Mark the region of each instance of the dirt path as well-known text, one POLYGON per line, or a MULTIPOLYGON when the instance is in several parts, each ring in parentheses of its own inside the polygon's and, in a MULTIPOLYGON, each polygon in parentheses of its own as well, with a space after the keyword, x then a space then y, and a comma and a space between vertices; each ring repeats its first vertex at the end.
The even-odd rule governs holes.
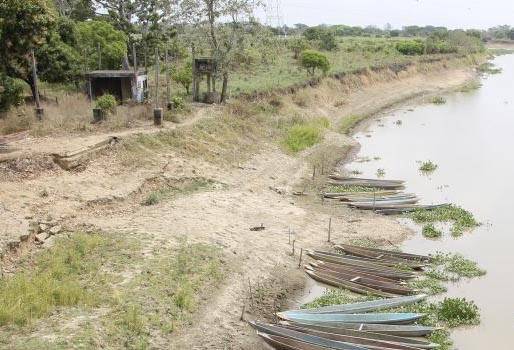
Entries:
MULTIPOLYGON (((292 257, 287 235, 290 228, 296 232, 296 248, 316 248, 325 246, 328 219, 332 217, 333 241, 367 237, 398 242, 410 233, 392 219, 329 205, 323 205, 316 194, 301 199, 291 195, 300 183, 311 176, 312 170, 306 160, 312 149, 298 156, 285 155, 280 148, 271 143, 240 167, 221 167, 198 160, 184 159, 174 154, 161 155, 149 165, 127 171, 111 168, 112 160, 104 156, 90 163, 84 171, 75 173, 58 170, 30 180, 22 181, 9 181, 1 183, 0 221, 5 223, 0 230, 0 244, 16 239, 27 230, 29 222, 49 215, 67 225, 93 225, 103 230, 151 235, 156 244, 175 245, 179 237, 186 236, 190 242, 205 242, 222 247, 231 272, 218 292, 199 312, 193 326, 176 334, 171 349, 255 349, 261 346, 254 332, 244 323, 239 321, 242 307, 248 294, 248 281, 265 281, 278 272, 304 281, 298 266, 298 255, 292 257), (217 189, 181 196, 149 207, 129 200, 148 180, 156 176, 174 180, 186 178, 208 178, 221 184, 217 189), (248 229, 262 224, 267 228, 263 231, 253 232, 248 229)), ((334 122, 344 115, 374 113, 387 106, 401 102, 411 97, 434 94, 457 87, 474 76, 470 70, 442 70, 428 75, 416 75, 383 83, 375 82, 346 96, 346 104, 341 108, 321 106, 312 111, 328 117, 334 122)), ((27 141, 18 145, 26 150, 55 152, 58 148, 62 151, 89 142, 106 135, 95 135, 90 137, 56 141, 48 139, 27 141)), ((356 145, 354 140, 333 132, 327 134, 324 144, 318 146, 349 144, 356 145)), ((155 132, 149 128, 124 132, 124 136, 138 132, 155 132)), ((161 344, 156 339, 154 346, 169 348, 170 344, 161 344)), ((208 114, 199 114, 188 122, 192 123, 208 114)))

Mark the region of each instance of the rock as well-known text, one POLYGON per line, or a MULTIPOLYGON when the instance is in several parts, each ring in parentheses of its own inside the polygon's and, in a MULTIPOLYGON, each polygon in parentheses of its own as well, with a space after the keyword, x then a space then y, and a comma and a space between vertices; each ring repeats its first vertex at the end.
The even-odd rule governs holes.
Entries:
POLYGON ((28 241, 29 237, 29 235, 27 234, 23 234, 25 235, 22 235, 19 237, 20 241, 24 242, 28 241))
POLYGON ((43 243, 48 236, 46 232, 42 232, 44 233, 40 233, 35 236, 35 238, 36 242, 41 243, 43 243))
POLYGON ((54 235, 59 234, 62 230, 62 226, 58 225, 51 227, 49 230, 50 235, 54 235))
POLYGON ((38 227, 38 231, 41 232, 46 232, 49 228, 49 226, 48 225, 44 223, 40 223, 38 227))

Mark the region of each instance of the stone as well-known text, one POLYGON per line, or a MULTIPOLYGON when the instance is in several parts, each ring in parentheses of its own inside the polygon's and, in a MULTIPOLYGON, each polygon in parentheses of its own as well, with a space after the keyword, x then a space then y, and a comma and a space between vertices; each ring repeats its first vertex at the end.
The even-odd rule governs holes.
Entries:
POLYGON ((54 226, 49 229, 49 233, 52 235, 58 234, 62 231, 62 227, 59 225, 55 225, 57 226, 54 226))
POLYGON ((43 232, 42 233, 38 233, 35 237, 36 242, 41 243, 43 243, 48 236, 47 233, 43 232))
POLYGON ((40 233, 41 232, 46 232, 49 228, 49 226, 48 225, 44 223, 40 223, 38 227, 40 233))
POLYGON ((25 235, 22 235, 19 237, 20 241, 24 242, 28 241, 29 237, 29 235, 27 234, 23 234, 25 235))

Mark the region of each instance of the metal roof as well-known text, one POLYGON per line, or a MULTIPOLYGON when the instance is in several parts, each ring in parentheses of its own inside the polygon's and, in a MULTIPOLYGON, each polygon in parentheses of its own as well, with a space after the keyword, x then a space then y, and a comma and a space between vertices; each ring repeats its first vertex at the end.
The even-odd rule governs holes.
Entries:
MULTIPOLYGON (((90 71, 85 73, 86 78, 87 77, 96 78, 112 78, 133 77, 134 75, 134 71, 132 70, 96 70, 94 71, 90 71)), ((139 70, 137 73, 138 76, 145 75, 146 75, 146 71, 139 70)))

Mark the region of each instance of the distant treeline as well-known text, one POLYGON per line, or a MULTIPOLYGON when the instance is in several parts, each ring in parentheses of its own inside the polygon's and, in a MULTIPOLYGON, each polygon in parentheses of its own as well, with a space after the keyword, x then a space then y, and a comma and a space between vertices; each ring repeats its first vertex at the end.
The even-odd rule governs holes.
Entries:
MULTIPOLYGON (((383 29, 376 26, 369 26, 363 27, 359 26, 337 25, 329 25, 309 26, 299 23, 291 27, 285 26, 281 28, 275 28, 271 29, 277 34, 288 35, 304 35, 311 38, 316 32, 325 31, 332 31, 336 36, 347 37, 428 37, 432 35, 444 35, 452 31, 445 27, 428 25, 426 26, 406 26, 401 29, 393 29, 391 25, 386 25, 383 29)), ((502 25, 483 30, 474 29, 462 30, 467 34, 479 38, 485 41, 494 40, 514 40, 514 27, 507 25, 502 25)))

